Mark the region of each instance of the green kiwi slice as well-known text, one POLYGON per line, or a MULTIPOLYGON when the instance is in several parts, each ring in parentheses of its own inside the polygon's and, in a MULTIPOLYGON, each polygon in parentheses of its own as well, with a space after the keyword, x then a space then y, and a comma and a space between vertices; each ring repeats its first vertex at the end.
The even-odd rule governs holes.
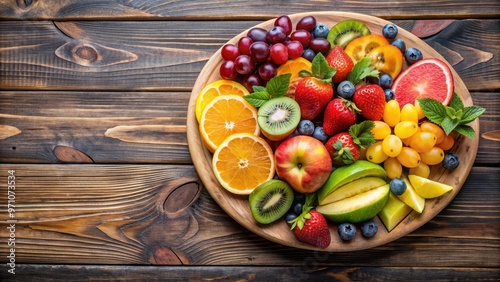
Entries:
POLYGON ((281 218, 292 206, 294 195, 293 189, 284 181, 276 179, 272 179, 260 185, 251 192, 249 196, 249 200, 251 212, 256 221, 263 224, 269 224, 281 218))
POLYGON ((283 139, 290 135, 296 129, 301 118, 300 105, 293 99, 286 96, 275 98, 269 100, 260 107, 258 111, 258 123, 264 136, 273 141, 278 141, 283 139))
POLYGON ((339 45, 343 48, 351 41, 356 38, 365 35, 371 34, 371 33, 367 26, 363 22, 354 19, 350 19, 339 22, 332 27, 329 32, 327 36, 327 40, 331 43, 332 46, 339 45))

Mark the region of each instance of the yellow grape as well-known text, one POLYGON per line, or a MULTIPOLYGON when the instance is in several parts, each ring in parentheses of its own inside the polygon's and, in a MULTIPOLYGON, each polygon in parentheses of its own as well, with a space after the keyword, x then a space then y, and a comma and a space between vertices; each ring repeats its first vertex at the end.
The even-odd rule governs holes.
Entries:
POLYGON ((394 127, 399 121, 400 123, 400 108, 399 103, 395 100, 391 100, 386 103, 386 104, 384 108, 383 119, 384 122, 391 127, 394 127))
POLYGON ((420 163, 417 167, 411 168, 409 170, 409 174, 412 174, 420 176, 426 178, 428 178, 430 174, 430 168, 426 163, 420 162, 420 163))
POLYGON ((418 118, 419 120, 425 118, 425 115, 422 109, 419 104, 418 100, 415 100, 415 107, 417 111, 418 118))
POLYGON ((436 143, 436 137, 434 133, 430 132, 422 132, 423 131, 415 133, 412 137, 410 141, 409 146, 414 149, 418 152, 421 153, 426 152, 433 148, 436 143))
POLYGON ((438 147, 444 150, 444 151, 449 150, 453 147, 455 141, 452 135, 446 135, 443 141, 437 144, 436 143, 436 147, 438 147))
POLYGON ((416 122, 410 121, 401 121, 395 126, 394 130, 394 134, 400 138, 400 139, 404 139, 410 137, 418 131, 418 125, 416 122))
POLYGON ((427 121, 428 122, 423 122, 420 126, 421 131, 426 132, 431 132, 435 134, 436 138, 436 144, 437 144, 441 143, 444 139, 446 135, 442 128, 438 125, 427 121))
POLYGON ((418 114, 417 110, 415 106, 411 104, 405 104, 401 110, 401 114, 400 119, 402 121, 412 121, 416 123, 418 123, 418 114))
POLYGON ((413 168, 418 166, 421 161, 421 158, 418 152, 411 148, 407 147, 403 147, 399 155, 396 157, 399 162, 404 166, 408 168, 413 168))
POLYGON ((368 147, 366 153, 366 159, 371 162, 379 164, 380 163, 384 162, 388 157, 384 152, 382 148, 382 141, 378 141, 368 147))
POLYGON ((400 154, 403 144, 400 138, 395 135, 392 135, 392 134, 385 137, 382 142, 382 148, 385 154, 389 156, 390 157, 395 157, 400 154))
POLYGON ((384 168, 387 174, 388 179, 392 179, 401 177, 402 171, 402 166, 397 159, 398 158, 392 157, 388 157, 384 162, 384 168))
POLYGON ((441 148, 437 147, 434 147, 430 149, 430 150, 420 154, 421 161, 429 165, 434 165, 438 164, 442 162, 444 158, 444 152, 441 148))
POLYGON ((377 140, 382 140, 391 133, 391 129, 387 123, 380 121, 374 121, 375 126, 374 127, 371 131, 374 135, 374 139, 377 140))

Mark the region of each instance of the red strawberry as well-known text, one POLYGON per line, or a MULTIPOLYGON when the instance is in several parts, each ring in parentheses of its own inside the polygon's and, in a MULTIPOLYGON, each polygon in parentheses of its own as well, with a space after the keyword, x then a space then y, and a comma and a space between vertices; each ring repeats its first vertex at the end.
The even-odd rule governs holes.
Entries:
POLYGON ((339 97, 334 99, 329 102, 324 112, 323 127, 325 133, 330 136, 334 135, 343 131, 347 131, 349 127, 355 124, 357 120, 357 116, 356 111, 359 111, 353 102, 339 97))
POLYGON ((324 56, 319 52, 312 61, 312 73, 306 71, 302 71, 299 73, 303 78, 298 83, 295 90, 295 99, 300 106, 302 119, 313 120, 323 111, 333 96, 333 88, 331 82, 331 78, 336 71, 330 67, 329 67, 324 56))
POLYGON ((346 164, 350 164, 359 159, 361 148, 372 144, 375 142, 373 134, 371 131, 375 125, 373 121, 367 120, 369 121, 364 121, 358 124, 355 124, 349 127, 349 132, 341 132, 331 137, 325 144, 325 146, 331 157, 334 164, 342 165, 346 164))
POLYGON ((344 50, 341 46, 335 45, 330 51, 326 58, 329 65, 330 66, 336 69, 336 72, 332 79, 333 83, 339 83, 347 79, 349 73, 354 68, 354 63, 347 53, 344 50))
POLYGON ((306 194, 306 201, 303 207, 303 212, 298 217, 293 220, 293 224, 291 228, 293 230, 294 234, 299 241, 309 244, 313 246, 321 248, 325 248, 329 246, 331 241, 331 237, 327 221, 323 215, 315 210, 312 210, 312 205, 315 198, 315 194, 306 194))
POLYGON ((386 103, 384 91, 379 85, 375 84, 368 84, 362 86, 355 91, 353 96, 353 100, 355 104, 360 110, 360 114, 367 119, 371 120, 376 121, 381 119, 383 115, 384 109, 386 103))

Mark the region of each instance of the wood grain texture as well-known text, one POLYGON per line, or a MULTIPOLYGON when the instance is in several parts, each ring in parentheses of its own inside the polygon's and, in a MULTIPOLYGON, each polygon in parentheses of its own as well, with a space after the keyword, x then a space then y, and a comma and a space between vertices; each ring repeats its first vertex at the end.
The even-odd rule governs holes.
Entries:
POLYGON ((412 18, 433 17, 493 17, 498 14, 499 5, 497 1, 491 0, 487 1, 457 0, 451 6, 446 0, 428 1, 423 6, 421 1, 340 1, 309 1, 299 0, 287 1, 285 6, 280 0, 275 2, 261 0, 252 2, 237 0, 218 3, 204 0, 196 1, 196 5, 192 5, 192 1, 185 0, 179 1, 143 1, 139 0, 123 1, 115 0, 111 1, 101 0, 93 0, 90 5, 77 0, 59 1, 13 0, 8 0, 0 4, 0 14, 3 18, 28 19, 129 19, 169 19, 188 18, 194 20, 200 18, 217 20, 237 17, 243 19, 266 19, 284 14, 300 13, 306 11, 335 11, 363 13, 385 18, 414 17, 412 18))
MULTIPOLYGON (((108 163, 192 163, 188 148, 186 132, 186 118, 190 93, 186 92, 91 92, 45 91, 0 91, 0 125, 9 126, 10 130, 0 134, 21 132, 0 140, 0 162, 23 163, 85 163, 92 162, 101 164, 108 163), (57 154, 56 147, 76 150, 65 157, 57 154)), ((471 92, 473 103, 487 109, 480 119, 480 133, 496 130, 500 121, 500 92, 471 92)), ((493 165, 500 165, 500 142, 479 138, 479 149, 475 160, 476 164, 493 165)))
MULTIPOLYGON (((7 179, 7 170, 15 170, 16 182, 16 263, 63 264, 190 265, 273 266, 306 267, 316 266, 320 270, 324 267, 411 267, 422 268, 439 266, 445 268, 494 268, 498 266, 500 251, 499 227, 500 213, 497 208, 500 204, 500 168, 473 168, 463 188, 451 204, 432 220, 411 234, 383 246, 363 251, 346 253, 327 253, 297 249, 280 245, 264 239, 252 233, 230 218, 201 187, 192 166, 146 165, 45 165, 5 164, 0 166, 0 179, 7 179)), ((8 235, 7 213, 3 211, 0 215, 0 241, 7 242, 8 235)), ((0 244, 0 258, 8 255, 8 244, 0 244)), ((6 211, 6 197, 1 197, 0 208, 6 211)))
MULTIPOLYGON (((9 90, 105 90, 128 91, 136 90, 159 91, 189 91, 205 63, 227 41, 241 32, 261 22, 259 21, 200 21, 195 23, 187 21, 101 21, 54 22, 46 21, 0 21, 0 89, 9 90)), ((469 91, 491 91, 500 88, 500 82, 497 78, 500 71, 500 58, 492 55, 498 52, 498 44, 500 37, 498 30, 500 19, 488 20, 470 19, 466 20, 433 20, 432 35, 425 33, 424 41, 439 52, 454 68, 464 81, 469 91)), ((408 21, 403 20, 394 22, 407 30, 415 29, 416 33, 422 34, 422 26, 428 26, 430 22, 408 21)))

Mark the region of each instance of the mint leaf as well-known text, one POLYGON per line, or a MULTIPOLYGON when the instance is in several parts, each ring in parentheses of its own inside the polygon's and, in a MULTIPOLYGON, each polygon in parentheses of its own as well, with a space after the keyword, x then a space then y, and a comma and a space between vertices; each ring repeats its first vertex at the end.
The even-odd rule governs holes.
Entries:
POLYGON ((302 71, 299 72, 299 76, 303 77, 306 76, 310 76, 314 77, 324 83, 331 83, 332 78, 335 74, 336 73, 336 69, 329 66, 327 61, 323 54, 319 53, 313 58, 312 63, 312 69, 311 67, 312 72, 302 71))
POLYGON ((477 106, 470 106, 463 109, 462 117, 459 123, 460 124, 466 124, 471 122, 477 118, 485 112, 485 109, 481 107, 477 106))
POLYGON ((363 80, 364 78, 369 77, 378 77, 379 73, 379 71, 374 68, 371 64, 371 60, 368 58, 363 58, 363 59, 356 63, 351 71, 348 75, 347 80, 348 80, 354 84, 356 84, 363 80))
POLYGON ((254 92, 266 92, 266 88, 263 86, 255 85, 252 87, 253 91, 254 92))
POLYGON ((374 135, 371 131, 375 126, 374 122, 370 120, 366 120, 362 122, 361 123, 352 125, 348 130, 353 139, 353 142, 362 148, 364 148, 375 143, 374 135))
POLYGON ((459 110, 464 108, 464 105, 462 101, 456 92, 455 91, 450 102, 448 106, 456 110, 459 110))
POLYGON ((445 107, 446 113, 448 116, 449 117, 453 119, 457 119, 457 111, 454 109, 450 107, 445 107))
POLYGON ((251 104, 256 107, 260 107, 266 102, 271 99, 270 95, 266 92, 265 91, 263 92, 254 92, 251 94, 243 96, 244 99, 251 104))
POLYGON ((419 104, 423 111, 426 117, 431 121, 438 124, 441 124, 443 120, 447 115, 446 107, 440 102, 436 100, 428 98, 420 98, 422 99, 418 99, 419 104))
POLYGON ((456 127, 459 123, 458 119, 453 119, 448 116, 446 116, 440 124, 440 125, 443 129, 446 135, 450 134, 456 127))
POLYGON ((270 95, 271 98, 275 98, 280 97, 285 95, 288 90, 290 82, 291 73, 286 73, 281 75, 273 77, 273 78, 269 80, 265 88, 270 95))
POLYGON ((470 139, 475 139, 475 131, 471 126, 465 125, 460 125, 455 128, 455 131, 465 136, 470 139))

